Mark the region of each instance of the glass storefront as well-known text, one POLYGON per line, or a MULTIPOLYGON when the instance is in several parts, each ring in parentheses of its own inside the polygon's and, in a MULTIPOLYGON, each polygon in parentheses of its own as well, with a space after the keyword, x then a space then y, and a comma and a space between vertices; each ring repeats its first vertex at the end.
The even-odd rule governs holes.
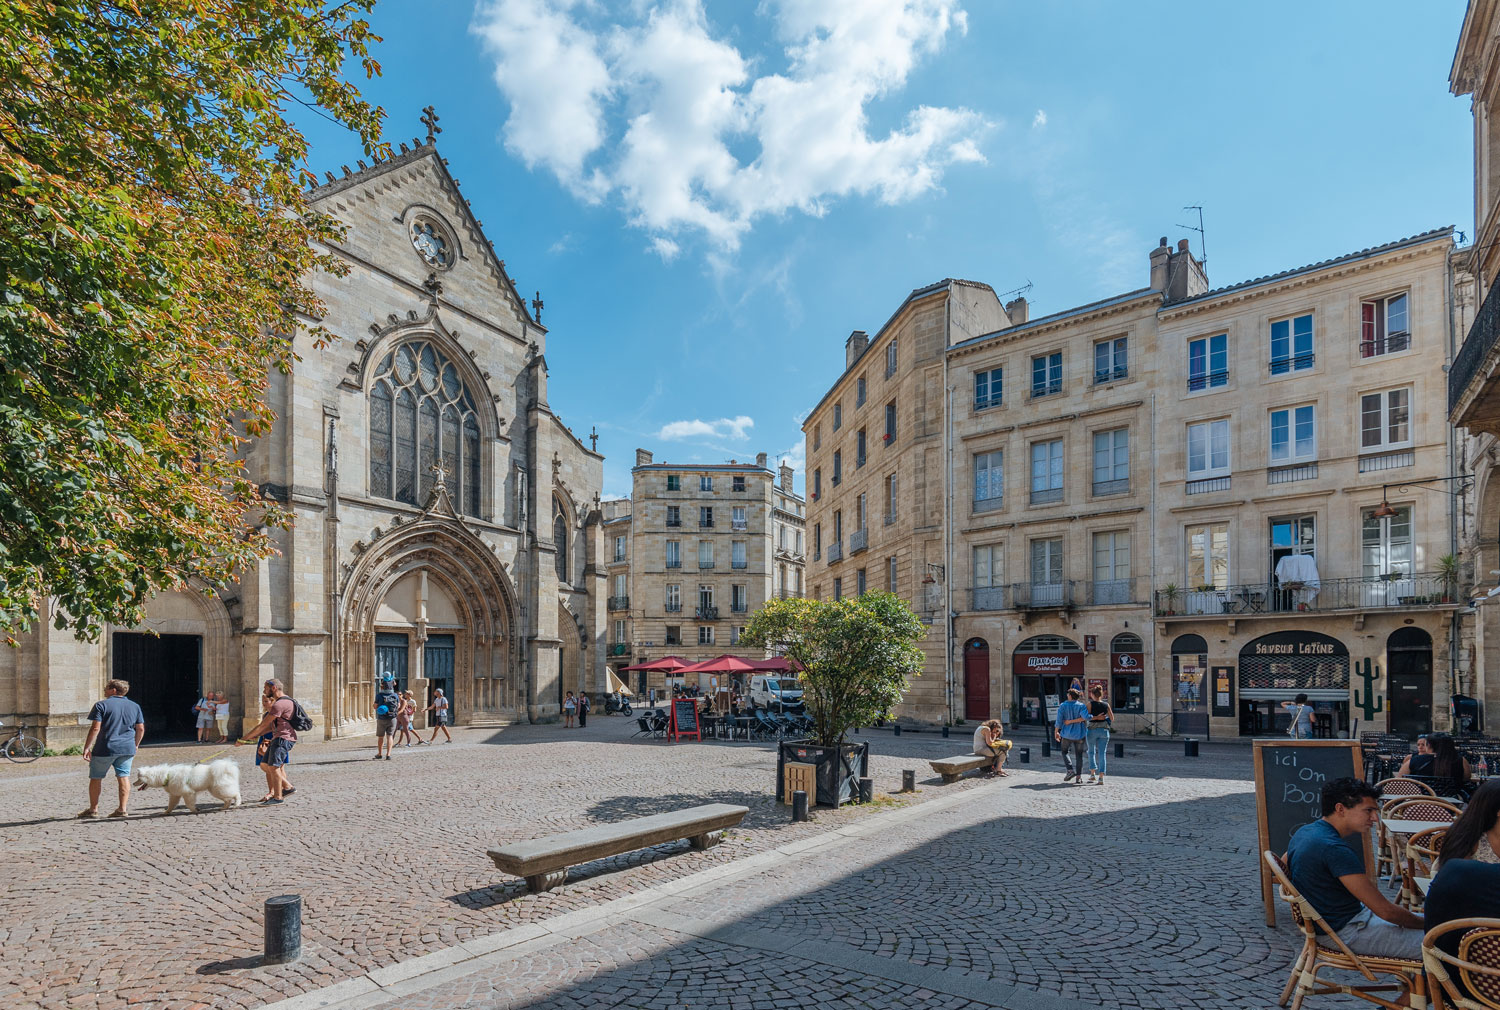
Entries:
POLYGON ((1018 722, 1022 724, 1048 724, 1052 722, 1058 705, 1069 689, 1084 690, 1084 653, 1076 642, 1060 636, 1037 636, 1020 643, 1013 655, 1014 691, 1018 712, 1018 722))
POLYGON ((1239 718, 1241 735, 1285 736, 1294 714, 1283 708, 1282 703, 1291 701, 1299 694, 1306 694, 1313 711, 1314 737, 1334 738, 1349 730, 1350 657, 1347 646, 1336 638, 1310 631, 1284 631, 1263 636, 1244 645, 1239 654, 1239 718))

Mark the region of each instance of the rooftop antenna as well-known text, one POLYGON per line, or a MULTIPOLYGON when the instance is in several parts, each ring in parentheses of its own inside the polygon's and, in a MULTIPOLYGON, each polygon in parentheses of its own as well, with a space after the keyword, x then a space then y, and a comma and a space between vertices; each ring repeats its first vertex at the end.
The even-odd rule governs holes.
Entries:
POLYGON ((1033 283, 1028 279, 1026 284, 1016 289, 1004 292, 997 296, 999 300, 1003 302, 1009 297, 1022 295, 1029 291, 1034 287, 1033 283))
POLYGON ((1177 227, 1197 232, 1200 237, 1200 265, 1206 269, 1206 233, 1204 227, 1202 205, 1188 205, 1181 209, 1197 211, 1198 221, 1198 226, 1176 224, 1177 227))

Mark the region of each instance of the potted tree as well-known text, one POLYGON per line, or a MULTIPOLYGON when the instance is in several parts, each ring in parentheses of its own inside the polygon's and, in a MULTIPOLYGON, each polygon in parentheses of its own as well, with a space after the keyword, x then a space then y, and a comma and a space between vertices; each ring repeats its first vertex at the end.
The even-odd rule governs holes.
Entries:
POLYGON ((1180 593, 1178 586, 1174 583, 1169 583, 1161 590, 1161 594, 1163 601, 1163 613, 1166 617, 1175 615, 1175 606, 1180 593))
POLYGON ((1460 571, 1459 557, 1450 553, 1439 558, 1437 562, 1443 586, 1442 593, 1442 603, 1451 603, 1456 597, 1460 571))
POLYGON ((786 762, 816 764, 817 796, 809 798, 819 805, 837 806, 858 796, 858 780, 868 769, 868 742, 850 743, 848 734, 858 726, 874 724, 903 700, 910 677, 920 675, 924 657, 917 644, 926 637, 927 629, 904 601, 891 593, 869 592, 858 598, 829 601, 795 598, 770 600, 752 618, 740 640, 746 647, 771 649, 799 663, 804 706, 814 729, 808 739, 781 742, 778 749, 776 796, 782 800, 786 762))

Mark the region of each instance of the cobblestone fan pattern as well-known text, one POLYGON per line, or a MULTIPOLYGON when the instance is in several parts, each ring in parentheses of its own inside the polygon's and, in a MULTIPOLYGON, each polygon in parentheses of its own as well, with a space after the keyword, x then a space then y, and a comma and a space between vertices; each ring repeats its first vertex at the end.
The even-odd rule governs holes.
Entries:
POLYGON ((1261 919, 1250 784, 1242 780, 1115 778, 1103 788, 1061 786, 1055 776, 1032 773, 973 793, 973 802, 889 825, 864 838, 790 857, 774 868, 623 914, 588 935, 561 939, 403 996, 373 994, 346 1005, 396 1010, 697 1006, 934 1007, 968 1005, 1079 1010, 1091 1006, 1225 1010, 1274 1005, 1298 940, 1288 924, 1267 931, 1261 919))
MULTIPOLYGON (((0 1003, 48 1008, 251 1007, 323 986, 473 938, 616 898, 870 815, 870 810, 819 811, 812 822, 796 825, 772 799, 775 747, 766 744, 682 743, 630 739, 635 721, 600 716, 585 731, 543 726, 457 731, 455 744, 399 750, 392 761, 372 762, 373 741, 303 742, 296 751, 290 775, 299 792, 278 808, 256 806, 264 785, 247 747, 228 754, 240 763, 245 807, 203 813, 162 816, 166 800, 159 790, 136 795, 130 820, 75 821, 71 816, 84 806, 86 774, 81 758, 54 758, 23 766, 0 764, 1 837, 11 870, 1 881, 0 1003), (588 865, 555 893, 528 895, 523 882, 497 872, 483 852, 491 846, 626 817, 714 801, 745 804, 752 811, 721 847, 694 853, 684 841, 588 865), (302 961, 267 973, 245 967, 262 946, 261 902, 281 892, 303 895, 305 952, 302 961)), ((967 740, 873 734, 871 768, 878 792, 898 791, 901 769, 916 766, 922 789, 901 804, 975 788, 977 779, 941 787, 922 760, 964 751, 967 740)), ((193 760, 213 754, 217 747, 149 748, 136 759, 139 765, 193 760)), ((114 783, 107 783, 103 807, 112 806, 114 783)))

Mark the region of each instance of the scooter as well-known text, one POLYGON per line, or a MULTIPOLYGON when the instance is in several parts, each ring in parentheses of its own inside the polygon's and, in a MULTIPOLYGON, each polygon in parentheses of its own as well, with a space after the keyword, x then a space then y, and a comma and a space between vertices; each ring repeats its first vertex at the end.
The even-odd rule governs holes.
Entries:
POLYGON ((608 694, 605 700, 605 706, 606 714, 621 714, 628 715, 632 714, 632 708, 628 697, 621 696, 617 694, 608 694))

